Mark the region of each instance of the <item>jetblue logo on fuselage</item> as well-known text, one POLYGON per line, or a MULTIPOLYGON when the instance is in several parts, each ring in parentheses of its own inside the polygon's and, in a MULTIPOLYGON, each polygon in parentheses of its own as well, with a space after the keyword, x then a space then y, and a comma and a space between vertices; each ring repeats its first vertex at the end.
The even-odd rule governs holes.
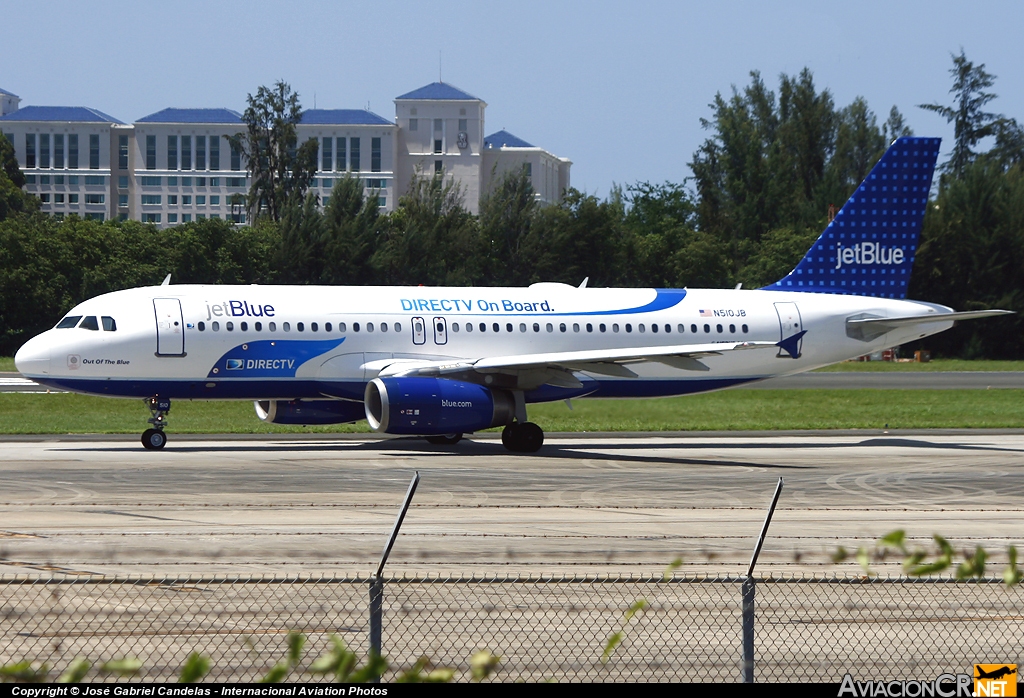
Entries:
POLYGON ((862 242, 849 247, 843 247, 842 243, 838 244, 836 250, 836 264, 835 269, 840 269, 844 265, 866 265, 871 264, 898 265, 903 263, 905 258, 904 249, 897 247, 888 247, 876 242, 862 242))
POLYGON ((274 306, 267 304, 252 304, 247 301, 228 300, 222 303, 210 304, 206 303, 207 315, 206 321, 214 317, 274 317, 275 313, 274 306))

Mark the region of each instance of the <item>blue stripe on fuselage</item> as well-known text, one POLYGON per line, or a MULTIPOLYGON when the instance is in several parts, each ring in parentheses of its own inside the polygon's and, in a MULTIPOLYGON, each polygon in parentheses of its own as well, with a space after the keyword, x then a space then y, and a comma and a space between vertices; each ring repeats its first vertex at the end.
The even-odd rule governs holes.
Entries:
POLYGON ((344 337, 340 339, 322 340, 259 340, 238 345, 224 354, 211 369, 207 377, 242 378, 293 378, 298 367, 310 359, 331 351, 345 341, 344 337))

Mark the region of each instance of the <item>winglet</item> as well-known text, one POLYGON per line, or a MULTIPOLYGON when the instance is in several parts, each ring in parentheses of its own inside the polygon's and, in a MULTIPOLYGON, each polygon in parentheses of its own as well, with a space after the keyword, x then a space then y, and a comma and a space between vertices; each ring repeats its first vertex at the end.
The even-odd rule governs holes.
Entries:
POLYGON ((170 284, 171 278, 171 274, 169 273, 165 278, 161 284, 161 286, 169 286, 170 284))
POLYGON ((777 343, 776 345, 786 352, 794 359, 799 358, 799 342, 806 333, 805 329, 777 343))

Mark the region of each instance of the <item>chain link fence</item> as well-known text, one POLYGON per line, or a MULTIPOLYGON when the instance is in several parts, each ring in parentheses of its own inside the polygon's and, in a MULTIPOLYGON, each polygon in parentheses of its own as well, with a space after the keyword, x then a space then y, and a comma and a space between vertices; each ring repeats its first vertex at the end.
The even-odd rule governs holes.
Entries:
MULTIPOLYGON (((399 577, 386 580, 382 606, 382 651, 391 665, 386 681, 424 655, 435 665, 458 668, 457 678, 468 678, 468 659, 482 648, 502 657, 494 681, 739 681, 743 676, 743 577, 599 577, 399 577), (621 642, 604 658, 610 636, 621 633, 621 642), (629 619, 628 608, 644 606, 629 619)), ((367 651, 370 629, 370 578, 282 577, 222 578, 58 578, 0 577, 0 666, 27 659, 49 663, 58 672, 78 656, 100 661, 131 656, 143 661, 137 681, 174 680, 189 654, 197 650, 212 659, 208 681, 252 681, 260 678, 285 655, 287 632, 300 631, 308 637, 302 661, 290 680, 326 680, 307 671, 310 662, 327 650, 332 633, 358 652, 367 651)), ((994 579, 962 582, 944 579, 760 577, 753 601, 753 673, 756 681, 840 681, 846 672, 862 679, 931 679, 943 672, 970 672, 975 662, 1024 664, 1024 606, 1021 591, 994 579)))

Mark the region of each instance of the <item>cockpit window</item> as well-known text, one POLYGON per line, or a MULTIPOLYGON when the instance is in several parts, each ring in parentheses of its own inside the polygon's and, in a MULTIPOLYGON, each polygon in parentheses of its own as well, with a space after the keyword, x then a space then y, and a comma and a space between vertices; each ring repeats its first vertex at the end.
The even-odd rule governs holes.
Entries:
POLYGON ((80 329, 84 329, 98 331, 99 328, 96 316, 86 316, 83 320, 79 326, 80 329))
POLYGON ((76 327, 82 316, 66 316, 57 324, 56 329, 72 328, 76 327))
POLYGON ((116 331, 117 327, 114 318, 107 316, 102 316, 102 321, 103 331, 116 331))

